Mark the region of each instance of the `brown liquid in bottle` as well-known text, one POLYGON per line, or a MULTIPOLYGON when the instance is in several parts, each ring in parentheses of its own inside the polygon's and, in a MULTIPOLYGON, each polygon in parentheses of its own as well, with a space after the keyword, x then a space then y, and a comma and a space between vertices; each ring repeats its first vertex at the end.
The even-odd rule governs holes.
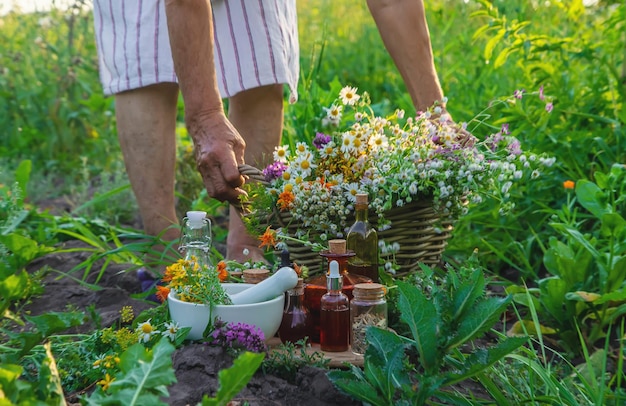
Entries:
POLYGON ((313 328, 312 321, 309 311, 304 305, 303 300, 303 290, 302 279, 299 279, 297 286, 293 289, 287 292, 287 306, 283 313, 283 317, 278 331, 280 339, 284 343, 288 342, 295 343, 307 337, 310 339, 313 328))
MULTIPOLYGON (((328 262, 334 260, 339 263, 339 270, 343 277, 342 286, 342 292, 350 299, 352 299, 352 292, 354 284, 372 282, 371 279, 361 275, 353 274, 348 271, 348 259, 355 255, 353 251, 346 252, 345 247, 345 240, 330 240, 330 251, 323 251, 319 254, 326 258, 328 262)), ((305 284, 304 299, 304 305, 309 310, 313 325, 311 341, 315 343, 320 343, 320 302, 322 297, 327 291, 327 273, 320 275, 314 276, 307 280, 305 284)))
POLYGON ((349 347, 350 331, 350 311, 348 306, 343 306, 341 310, 337 309, 329 310, 321 309, 320 344, 321 351, 336 352, 348 351, 349 347))
POLYGON ((338 262, 333 260, 329 266, 329 274, 327 280, 327 293, 323 295, 321 299, 320 318, 320 347, 322 351, 337 352, 348 351, 350 343, 350 316, 349 299, 342 291, 342 276, 339 271, 338 262))

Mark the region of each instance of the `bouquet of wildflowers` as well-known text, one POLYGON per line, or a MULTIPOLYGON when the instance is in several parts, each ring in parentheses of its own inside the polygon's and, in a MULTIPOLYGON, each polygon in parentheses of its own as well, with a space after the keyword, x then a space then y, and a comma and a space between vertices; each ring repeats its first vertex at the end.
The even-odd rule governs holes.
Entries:
POLYGON ((505 128, 482 141, 478 140, 466 130, 466 125, 457 123, 437 104, 425 112, 420 112, 414 117, 406 117, 402 109, 384 117, 374 114, 368 94, 359 95, 354 87, 344 87, 332 105, 325 109, 326 115, 320 119, 320 129, 311 144, 299 141, 294 148, 279 145, 274 152, 274 162, 263 169, 266 185, 249 185, 252 211, 262 212, 267 211, 288 214, 299 224, 298 237, 306 236, 313 230, 321 240, 343 237, 351 222, 348 217, 352 213, 357 193, 368 193, 371 211, 378 216, 377 228, 382 231, 394 226, 385 219, 386 213, 419 200, 428 200, 442 217, 453 220, 467 213, 472 204, 479 203, 486 196, 499 197, 503 214, 511 205, 506 201, 514 184, 527 177, 539 177, 541 166, 550 166, 553 160, 523 152, 517 139, 509 135, 505 128))
POLYGON ((224 261, 220 261, 215 267, 201 267, 193 256, 191 260, 181 259, 167 267, 162 279, 163 285, 157 285, 157 296, 162 302, 166 300, 170 290, 174 290, 179 299, 186 302, 207 304, 214 305, 231 304, 229 296, 222 287, 221 282, 226 280, 229 275, 224 261))

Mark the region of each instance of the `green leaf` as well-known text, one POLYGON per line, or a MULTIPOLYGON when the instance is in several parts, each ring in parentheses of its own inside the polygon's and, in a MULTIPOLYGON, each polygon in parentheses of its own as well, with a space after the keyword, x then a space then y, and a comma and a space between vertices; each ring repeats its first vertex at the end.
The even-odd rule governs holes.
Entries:
POLYGON ((463 344, 477 337, 487 331, 496 323, 500 316, 506 309, 512 298, 511 296, 501 298, 493 297, 482 301, 474 305, 472 313, 465 316, 460 322, 453 337, 446 346, 451 349, 463 344))
POLYGON ((370 382, 375 381, 377 388, 384 398, 391 401, 395 392, 395 388, 399 388, 403 384, 408 384, 407 373, 403 365, 405 345, 405 341, 396 334, 390 331, 374 327, 369 327, 366 331, 366 335, 369 345, 366 351, 365 358, 365 370, 366 376, 370 378, 370 382))
POLYGON ((402 281, 397 282, 400 294, 398 302, 398 307, 401 313, 401 319, 408 324, 412 334, 415 348, 418 352, 421 364, 427 372, 435 372, 438 366, 439 353, 437 345, 437 332, 439 331, 440 317, 436 308, 432 301, 428 300, 422 292, 416 287, 402 281))
POLYGON ((27 196, 27 185, 29 181, 32 169, 32 164, 31 160, 22 160, 19 164, 16 170, 15 175, 15 179, 19 186, 22 192, 22 196, 23 198, 27 196))
POLYGON ((51 312, 36 316, 24 316, 24 319, 34 324, 37 330, 45 337, 49 336, 56 333, 62 332, 72 327, 78 326, 84 323, 85 315, 80 312, 51 312))
POLYGON ((565 296, 569 289, 566 283, 561 279, 557 277, 544 278, 538 282, 541 292, 540 299, 543 305, 553 318, 560 320, 564 315, 564 306, 565 296))
POLYGON ((47 247, 40 247, 35 240, 13 233, 5 235, 0 235, 0 243, 4 244, 10 252, 12 252, 14 261, 13 264, 16 269, 21 269, 34 259, 44 254, 52 251, 54 249, 47 247))
POLYGON ((152 349, 146 349, 140 344, 136 344, 128 348, 120 357, 120 371, 115 377, 106 393, 99 389, 92 394, 87 400, 89 405, 117 405, 121 404, 130 406, 149 405, 166 405, 160 399, 169 395, 166 387, 176 381, 172 365, 171 355, 175 348, 165 339, 160 339, 152 349))
POLYGON ((469 280, 465 282, 454 292, 453 303, 454 307, 453 311, 452 320, 456 320, 466 316, 467 313, 474 313, 473 305, 484 293, 485 284, 484 275, 481 269, 476 269, 469 280))
POLYGON ((28 293, 30 289, 30 278, 28 274, 25 270, 22 270, 1 280, 0 281, 0 303, 4 301, 8 302, 24 298, 28 293))
POLYGON ((528 337, 514 337, 506 339, 487 349, 480 349, 475 351, 466 358, 461 373, 450 373, 446 378, 445 385, 452 385, 470 378, 478 374, 509 354, 513 353, 516 349, 528 342, 528 337))
POLYGON ((613 212, 612 208, 609 204, 603 191, 594 183, 588 180, 582 179, 577 182, 575 190, 577 198, 580 204, 597 218, 601 218, 604 214, 613 212))
POLYGON ((367 404, 374 406, 385 406, 389 404, 386 400, 380 397, 377 391, 370 383, 366 381, 359 367, 351 365, 351 369, 347 371, 337 370, 332 370, 327 373, 327 375, 330 381, 341 390, 355 399, 367 404))
POLYGON ((244 352, 235 359, 233 364, 230 368, 219 371, 219 378, 220 386, 214 398, 209 398, 205 395, 202 401, 202 406, 225 406, 245 387, 261 364, 266 354, 262 353, 244 352))
POLYGON ((611 236, 617 238, 619 238, 621 234, 626 227, 626 221, 622 216, 617 213, 605 213, 601 218, 601 234, 607 237, 611 236))
POLYGON ((613 258, 613 264, 610 268, 607 283, 606 292, 611 292, 621 287, 623 283, 626 278, 626 256, 617 256, 613 258))

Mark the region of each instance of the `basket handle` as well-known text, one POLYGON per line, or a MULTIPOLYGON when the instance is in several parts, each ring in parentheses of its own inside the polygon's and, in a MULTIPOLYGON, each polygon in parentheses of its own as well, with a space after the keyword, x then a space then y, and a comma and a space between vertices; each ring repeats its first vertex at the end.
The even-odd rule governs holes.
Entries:
MULTIPOLYGON (((262 184, 266 186, 270 184, 266 180, 264 175, 261 170, 253 166, 247 164, 243 164, 238 166, 239 172, 245 177, 247 181, 250 180, 262 184)), ((238 201, 239 204, 232 204, 238 211, 241 216, 251 213, 250 206, 250 202, 241 201, 238 201)))
POLYGON ((266 186, 268 185, 264 175, 261 170, 253 166, 247 164, 243 164, 238 166, 239 172, 245 177, 254 181, 262 184, 266 186))

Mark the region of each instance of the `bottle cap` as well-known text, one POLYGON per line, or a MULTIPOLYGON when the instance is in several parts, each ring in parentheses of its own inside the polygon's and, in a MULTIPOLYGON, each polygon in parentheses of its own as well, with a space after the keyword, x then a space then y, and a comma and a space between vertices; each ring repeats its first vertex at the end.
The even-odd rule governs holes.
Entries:
POLYGON ((188 221, 188 225, 192 228, 200 228, 204 226, 204 219, 206 218, 206 214, 208 214, 204 211, 188 211, 187 214, 188 221))
POLYGON ((332 239, 334 240, 329 240, 329 242, 330 252, 334 254, 345 254, 346 252, 346 240, 344 239, 332 239))
POLYGON ((368 194, 364 193, 360 193, 356 194, 356 204, 368 204, 368 194))
POLYGON ((339 264, 336 260, 332 260, 329 265, 329 273, 327 277, 327 286, 328 290, 339 290, 342 288, 342 284, 343 280, 341 275, 339 271, 339 264))

